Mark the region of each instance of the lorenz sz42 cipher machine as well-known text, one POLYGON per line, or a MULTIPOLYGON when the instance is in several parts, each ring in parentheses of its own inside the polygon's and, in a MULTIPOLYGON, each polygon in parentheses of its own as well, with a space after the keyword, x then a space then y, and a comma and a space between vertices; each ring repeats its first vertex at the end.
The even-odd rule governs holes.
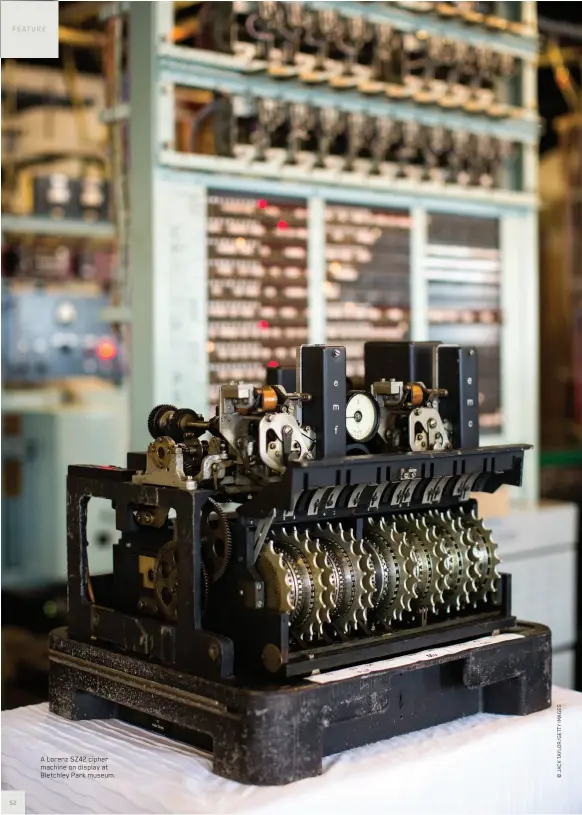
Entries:
POLYGON ((215 773, 247 783, 282 784, 320 773, 325 755, 478 712, 527 714, 550 706, 551 661, 549 629, 512 617, 510 577, 499 573, 497 547, 477 514, 470 492, 494 492, 501 484, 520 485, 526 445, 479 447, 477 354, 474 349, 434 343, 371 342, 365 345, 365 380, 347 382, 345 348, 310 344, 299 348, 296 380, 289 391, 271 375, 269 384, 233 383, 222 385, 215 415, 207 420, 192 410, 162 404, 151 411, 148 424, 153 440, 145 453, 128 453, 127 467, 70 466, 68 478, 68 566, 69 626, 50 635, 50 710, 71 719, 117 717, 152 728, 212 752, 215 773), (91 577, 86 527, 88 502, 98 496, 112 501, 121 538, 114 548, 113 574, 91 577))

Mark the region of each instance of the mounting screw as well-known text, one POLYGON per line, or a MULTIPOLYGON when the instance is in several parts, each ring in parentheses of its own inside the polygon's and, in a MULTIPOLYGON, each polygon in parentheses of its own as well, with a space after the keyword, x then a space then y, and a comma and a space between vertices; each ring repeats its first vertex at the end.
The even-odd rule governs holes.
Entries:
POLYGON ((471 419, 468 423, 468 425, 471 429, 473 426, 473 422, 471 419))
POLYGON ((473 380, 471 379, 473 378, 469 377, 467 379, 467 383, 468 385, 472 385, 473 380))
POLYGON ((437 426, 437 422, 434 418, 429 420, 428 424, 430 428, 434 428, 437 426))
POLYGON ((332 353, 333 357, 337 358, 338 357, 340 356, 341 352, 339 349, 334 349, 332 353))
POLYGON ((263 607, 263 602, 262 600, 258 600, 256 605, 258 609, 263 607))
POLYGON ((211 659, 215 661, 218 659, 219 655, 219 649, 215 644, 211 644, 208 649, 208 653, 211 659))
POLYGON ((419 415, 421 415, 421 411, 418 407, 416 410, 415 408, 414 414, 418 416, 419 415))
POLYGON ((475 354, 475 350, 470 348, 469 353, 470 356, 474 356, 475 354))

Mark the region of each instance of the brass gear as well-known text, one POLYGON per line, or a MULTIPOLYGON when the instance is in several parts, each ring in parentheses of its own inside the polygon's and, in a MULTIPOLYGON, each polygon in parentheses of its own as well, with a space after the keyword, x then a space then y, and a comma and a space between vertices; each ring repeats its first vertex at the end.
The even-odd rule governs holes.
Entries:
POLYGON ((208 499, 201 512, 201 548, 202 558, 205 564, 210 582, 215 583, 224 575, 228 567, 232 553, 232 537, 228 521, 219 503, 212 499, 208 499))
POLYGON ((393 548, 384 538, 367 530, 368 537, 364 540, 364 547, 370 556, 375 570, 374 591, 372 598, 375 615, 384 622, 388 623, 392 617, 394 601, 397 595, 399 583, 399 565, 393 548))
POLYGON ((471 573, 476 588, 472 594, 473 605, 486 600, 488 594, 495 595, 500 577, 497 566, 501 561, 497 553, 497 544, 491 539, 491 531, 484 526, 483 522, 476 514, 475 510, 470 511, 461 511, 459 518, 463 529, 463 538, 468 548, 468 556, 472 564, 471 573))
POLYGON ((427 608, 434 613, 443 599, 443 568, 437 541, 431 536, 428 528, 422 517, 411 514, 406 514, 396 517, 395 522, 397 527, 406 534, 406 541, 411 548, 410 556, 417 568, 416 573, 418 579, 415 604, 419 608, 427 608))
POLYGON ((265 595, 266 607, 271 610, 292 615, 299 601, 298 592, 298 584, 291 565, 288 558, 284 556, 281 552, 276 550, 274 542, 270 539, 262 548, 257 563, 257 569, 265 584, 265 595))
POLYGON ((426 514, 426 522, 432 535, 440 540, 444 569, 444 609, 447 613, 454 609, 459 610, 470 603, 471 592, 477 590, 472 575, 472 564, 469 558, 467 545, 463 538, 463 530, 459 517, 448 510, 444 512, 433 510, 426 514))
POLYGON ((334 527, 331 523, 318 524, 318 540, 328 556, 323 576, 324 587, 332 599, 332 620, 342 627, 345 633, 366 625, 368 611, 373 607, 374 579, 374 566, 362 540, 356 540, 352 529, 345 530, 340 522, 334 527))
POLYGON ((323 576, 328 564, 328 559, 319 541, 312 539, 308 532, 298 532, 296 527, 282 529, 276 538, 276 545, 289 552, 296 566, 302 571, 306 570, 310 580, 305 584, 306 594, 303 612, 293 622, 294 633, 302 638, 312 639, 320 637, 323 633, 323 624, 330 621, 330 601, 329 593, 324 583, 323 576))
POLYGON ((163 545, 158 553, 154 568, 154 590, 159 611, 169 620, 177 621, 178 583, 178 545, 176 540, 170 540, 163 545))
POLYGON ((323 624, 330 621, 331 605, 331 598, 324 585, 323 575, 327 565, 327 558, 323 549, 318 541, 311 538, 308 533, 299 533, 295 527, 282 529, 273 540, 269 540, 262 549, 257 562, 257 568, 265 583, 266 601, 267 608, 281 612, 289 613, 292 632, 301 639, 312 639, 321 637, 323 633, 323 624))
POLYGON ((396 582, 391 598, 385 597, 378 609, 380 614, 385 622, 392 620, 401 620, 404 612, 412 610, 412 602, 417 597, 416 587, 418 580, 418 570, 415 562, 411 556, 411 548, 407 541, 406 534, 395 527, 394 523, 388 523, 384 517, 377 520, 368 519, 367 532, 374 545, 385 547, 395 566, 396 582))

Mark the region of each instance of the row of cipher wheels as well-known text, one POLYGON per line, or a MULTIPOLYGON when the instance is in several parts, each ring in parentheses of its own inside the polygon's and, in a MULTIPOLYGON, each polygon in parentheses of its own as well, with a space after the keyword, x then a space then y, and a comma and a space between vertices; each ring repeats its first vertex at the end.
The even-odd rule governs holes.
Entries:
POLYGON ((339 522, 315 524, 307 530, 291 526, 282 527, 265 544, 256 564, 265 584, 266 608, 289 614, 292 637, 310 641, 322 638, 325 630, 338 630, 346 634, 374 631, 378 625, 384 627, 412 620, 426 613, 445 615, 467 608, 473 608, 495 596, 499 582, 497 547, 487 529, 473 511, 436 511, 366 518, 363 539, 356 539, 353 529, 339 522))

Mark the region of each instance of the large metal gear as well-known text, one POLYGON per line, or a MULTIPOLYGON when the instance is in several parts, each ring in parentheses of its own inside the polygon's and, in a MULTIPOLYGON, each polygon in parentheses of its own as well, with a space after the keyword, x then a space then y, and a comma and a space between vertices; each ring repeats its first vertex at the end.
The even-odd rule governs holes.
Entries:
POLYGON ((312 539, 308 532, 298 532, 296 528, 283 528, 276 538, 276 545, 292 556, 295 564, 302 572, 306 570, 309 577, 308 587, 309 593, 305 598, 305 602, 301 614, 297 615, 293 625, 294 633, 303 638, 311 639, 322 635, 324 623, 329 622, 331 618, 332 598, 324 583, 324 572, 329 569, 327 557, 319 541, 312 539))
POLYGON ((324 587, 332 598, 333 608, 331 614, 332 620, 346 633, 366 625, 368 612, 373 606, 375 569, 363 541, 356 539, 352 529, 345 530, 341 524, 334 526, 329 523, 317 525, 317 534, 322 547, 328 556, 323 576, 324 587))
POLYGON ((378 591, 378 576, 376 576, 376 592, 374 597, 376 604, 376 613, 385 622, 402 619, 403 612, 412 610, 412 602, 416 597, 417 567, 411 556, 411 550, 406 540, 406 535, 381 517, 379 520, 368 519, 366 530, 369 546, 376 549, 387 565, 387 569, 382 578, 382 587, 385 591, 378 591))
POLYGON ((472 564, 471 575, 474 580, 475 588, 471 598, 475 606, 480 601, 486 601, 488 594, 492 596, 496 593, 500 575, 496 567, 501 561, 497 553, 497 544, 491 539, 491 531, 485 527, 482 520, 478 518, 477 513, 473 510, 469 512, 461 511, 459 518, 463 528, 463 538, 468 548, 468 556, 472 564))
POLYGON ((300 577, 294 572, 293 565, 289 558, 276 548, 274 543, 271 539, 262 547, 257 563, 257 569, 265 584, 265 604, 268 609, 282 613, 289 613, 293 619, 294 613, 300 602, 300 577))
POLYGON ((287 529, 283 528, 277 535, 276 539, 268 541, 262 549, 257 562, 257 568, 265 583, 266 603, 267 607, 276 611, 289 613, 292 632, 298 638, 310 640, 320 638, 323 633, 323 624, 330 621, 333 599, 324 584, 323 575, 327 565, 327 558, 319 542, 313 539, 306 533, 299 533, 295 528, 287 529))
POLYGON ((222 577, 228 567, 232 553, 232 537, 228 521, 219 503, 209 498, 201 513, 201 547, 202 557, 207 570, 210 582, 214 583, 222 577))
POLYGON ((419 608, 426 608, 434 613, 443 601, 443 593, 445 586, 443 560, 438 540, 431 535, 423 518, 410 513, 396 517, 395 522, 398 529, 406 534, 406 541, 410 547, 410 558, 415 562, 417 582, 416 587, 416 598, 413 605, 419 608))
POLYGON ((470 603, 471 593, 477 589, 472 574, 472 563, 468 555, 468 548, 463 535, 463 528, 459 517, 448 511, 444 512, 433 509, 425 517, 431 535, 439 540, 444 566, 444 610, 448 613, 452 610, 459 610, 470 603))

